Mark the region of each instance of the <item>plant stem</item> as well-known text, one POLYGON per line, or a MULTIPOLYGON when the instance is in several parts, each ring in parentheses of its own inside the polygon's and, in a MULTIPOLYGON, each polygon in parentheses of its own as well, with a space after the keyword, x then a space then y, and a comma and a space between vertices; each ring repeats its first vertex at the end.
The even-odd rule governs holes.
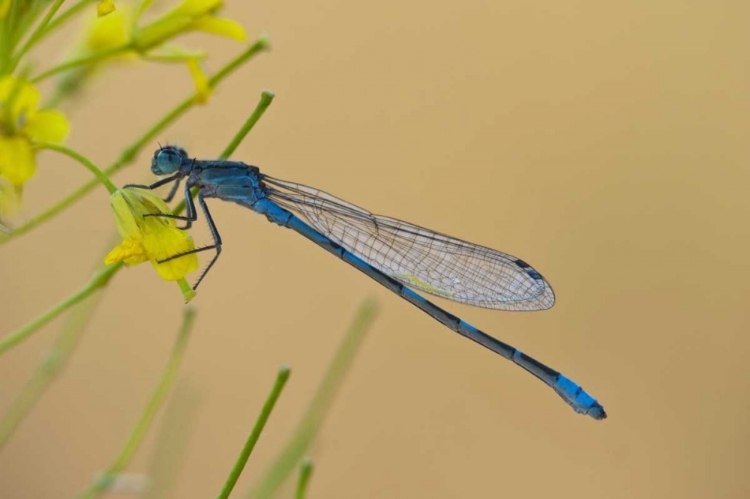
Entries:
POLYGON ((254 111, 235 135, 218 158, 222 159, 228 159, 263 115, 272 102, 275 96, 271 91, 263 91, 261 94, 261 98, 254 111))
POLYGON ((114 185, 106 174, 92 162, 87 158, 75 151, 62 145, 50 143, 35 143, 40 148, 53 150, 66 155, 74 159, 80 163, 93 173, 96 178, 107 188, 110 193, 117 191, 117 187, 114 185))
POLYGON ((239 68, 246 62, 259 53, 270 49, 270 41, 268 37, 263 35, 238 56, 222 68, 213 76, 209 80, 212 89, 217 84, 239 68))
POLYGON ((80 58, 65 62, 46 71, 32 78, 31 83, 38 83, 51 76, 79 66, 97 63, 103 60, 128 51, 131 50, 131 45, 127 42, 126 44, 100 51, 80 58))
POLYGON ((0 451, 15 430, 39 400, 49 385, 64 367, 67 360, 77 344, 81 334, 88 323, 103 294, 104 290, 100 289, 72 311, 69 317, 56 338, 53 344, 43 357, 37 367, 20 392, 16 395, 7 411, 0 420, 0 451))
POLYGON ((290 375, 290 370, 287 366, 282 366, 279 371, 273 387, 264 404, 260 414, 251 433, 248 438, 233 468, 218 497, 220 499, 227 499, 236 484, 259 438, 282 391, 290 375))
POLYGON ((158 499, 168 497, 180 478, 180 470, 189 456, 190 441, 196 426, 200 407, 203 401, 203 394, 188 378, 182 377, 175 385, 170 396, 163 415, 160 419, 158 432, 155 439, 154 447, 149 460, 150 464, 144 473, 148 478, 148 489, 140 495, 140 499, 158 499))
POLYGON ((42 314, 28 324, 0 339, 0 354, 1 354, 29 337, 40 328, 67 310, 83 300, 105 285, 122 265, 118 263, 104 268, 95 274, 89 282, 77 292, 65 299, 57 305, 42 314))
POLYGON ((296 492, 295 499, 304 499, 306 492, 307 486, 311 477, 313 469, 313 463, 311 459, 304 459, 300 467, 300 474, 299 478, 296 492))
MULTIPOLYGON (((263 115, 272 102, 274 97, 274 93, 267 91, 263 91, 260 100, 253 112, 230 142, 218 158, 225 161, 234 151, 239 144, 253 128, 263 115)), ((185 199, 182 199, 175 207, 172 212, 174 214, 179 214, 184 211, 186 204, 185 199)), ((194 190, 191 194, 194 198, 198 190, 194 190)))
POLYGON ((46 29, 52 18, 63 4, 64 0, 55 0, 55 2, 48 10, 44 18, 36 28, 22 48, 13 56, 13 63, 10 68, 10 72, 13 72, 18 63, 26 52, 36 44, 44 35, 46 29))
POLYGON ((80 0, 79 2, 66 10, 56 18, 49 23, 46 30, 42 35, 45 36, 54 31, 67 21, 71 17, 77 14, 94 2, 91 0, 80 0))
MULTIPOLYGON (((134 160, 144 146, 151 141, 166 127, 196 104, 195 96, 191 95, 168 113, 130 146, 124 149, 120 156, 114 163, 104 170, 109 177, 134 160)), ((26 233, 56 216, 82 198, 98 184, 96 181, 90 181, 69 194, 60 201, 26 223, 17 227, 9 234, 0 234, 0 244, 6 243, 26 233)), ((212 88, 217 85, 244 63, 255 55, 267 49, 269 45, 266 38, 261 38, 209 79, 212 88)))
POLYGON ((377 304, 368 299, 359 308, 355 317, 339 347, 302 419, 290 440, 275 460, 270 468, 248 495, 249 497, 266 499, 272 497, 295 468, 317 434, 336 394, 372 321, 377 313, 377 304))
POLYGON ((117 474, 127 466, 138 448, 155 416, 162 404, 175 378, 180 362, 183 358, 190 332, 194 323, 195 311, 193 307, 185 307, 181 326, 170 357, 161 378, 143 412, 120 453, 108 469, 85 490, 78 497, 88 499, 96 497, 110 486, 117 474))

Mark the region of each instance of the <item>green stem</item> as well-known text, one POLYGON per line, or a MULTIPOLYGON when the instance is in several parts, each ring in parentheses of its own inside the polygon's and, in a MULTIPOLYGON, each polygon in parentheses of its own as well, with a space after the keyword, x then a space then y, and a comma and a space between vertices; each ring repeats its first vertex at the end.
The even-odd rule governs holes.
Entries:
POLYGON ((175 385, 170 396, 163 415, 160 419, 159 427, 149 459, 150 463, 144 473, 148 478, 148 488, 137 497, 141 499, 157 499, 170 497, 170 492, 174 490, 180 478, 180 471, 190 455, 189 449, 191 441, 198 419, 199 409, 203 402, 203 392, 194 386, 190 378, 182 377, 175 385))
POLYGON ((30 83, 37 83, 51 76, 79 66, 93 64, 114 56, 128 51, 132 49, 130 43, 126 43, 126 44, 100 51, 80 58, 65 62, 42 73, 32 78, 30 83))
POLYGON ((164 400, 175 378, 180 362, 184 355, 190 331, 194 323, 195 312, 192 307, 185 307, 182 324, 166 367, 159 382, 136 425, 120 453, 104 474, 92 483, 79 497, 87 499, 96 497, 107 489, 118 474, 128 465, 139 446, 164 400))
POLYGON ((239 68, 246 62, 259 53, 270 49, 270 42, 267 36, 264 35, 259 38, 246 50, 222 68, 213 76, 209 80, 212 89, 215 84, 217 84, 239 68))
POLYGON ((145 54, 140 56, 141 59, 149 62, 167 64, 186 64, 188 61, 205 58, 207 54, 203 52, 193 52, 188 55, 184 54, 165 55, 145 54))
POLYGON ((263 115, 272 102, 275 96, 271 91, 263 91, 259 102, 253 112, 220 155, 219 158, 223 160, 228 159, 263 115))
POLYGON ((65 0, 55 0, 55 2, 48 10, 45 16, 24 45, 13 58, 13 62, 10 68, 10 72, 14 71, 15 68, 23 56, 31 48, 43 37, 45 30, 52 19, 62 5, 65 0))
POLYGON ((360 306, 354 320, 350 326, 310 403, 292 437, 282 451, 277 457, 268 471, 261 479, 259 484, 251 491, 248 497, 265 499, 272 497, 294 469, 307 450, 317 434, 348 369, 351 365, 369 327, 377 312, 376 302, 368 300, 360 306))
MULTIPOLYGON (((234 151, 239 144, 253 128, 263 115, 273 100, 274 94, 268 91, 263 91, 260 100, 253 112, 230 142, 218 158, 225 161, 234 151)), ((182 199, 175 207, 172 212, 174 214, 179 214, 184 211, 186 204, 185 199, 182 199)), ((197 189, 192 192, 193 197, 197 194, 197 189)))
POLYGON ((95 0, 80 0, 78 3, 70 7, 59 16, 50 22, 42 36, 46 36, 60 27, 71 17, 76 15, 91 4, 93 4, 95 0))
POLYGON ((300 474, 299 478, 296 492, 295 499, 304 499, 306 492, 307 486, 309 482, 313 469, 313 463, 311 459, 304 459, 300 467, 300 474))
MULTIPOLYGON (((166 127, 196 104, 195 96, 191 95, 161 119, 131 145, 125 148, 118 159, 110 166, 103 171, 110 176, 132 162, 141 150, 159 134, 166 127)), ((98 181, 91 181, 75 190, 60 201, 24 224, 17 227, 9 234, 0 234, 0 244, 6 243, 26 233, 56 216, 82 198, 97 185, 98 181)), ((266 38, 261 38, 210 78, 209 82, 213 88, 253 56, 267 49, 269 45, 266 38)))
POLYGON ((61 145, 52 143, 44 143, 38 142, 34 144, 40 147, 40 148, 53 150, 68 156, 77 161, 87 168, 108 190, 111 194, 117 191, 117 187, 113 184, 107 175, 90 160, 79 153, 71 149, 61 145))
POLYGON ((264 404, 260 414, 237 460, 218 497, 220 499, 224 499, 228 498, 241 474, 259 438, 290 375, 290 370, 287 366, 282 366, 279 371, 273 387, 264 404))
POLYGON ((97 306, 100 302, 104 291, 100 289, 72 311, 49 350, 45 354, 32 374, 20 392, 16 395, 7 411, 0 420, 0 451, 15 430, 33 408, 46 389, 64 367, 97 306))
POLYGON ((138 4, 132 17, 132 22, 131 31, 134 30, 137 23, 140 19, 143 14, 153 2, 153 0, 139 0, 138 4))
POLYGON ((58 304, 42 314, 28 324, 0 339, 0 354, 1 354, 29 337, 40 328, 67 310, 91 295, 100 288, 106 285, 109 280, 123 264, 116 264, 104 268, 100 271, 94 274, 91 280, 81 289, 58 304))

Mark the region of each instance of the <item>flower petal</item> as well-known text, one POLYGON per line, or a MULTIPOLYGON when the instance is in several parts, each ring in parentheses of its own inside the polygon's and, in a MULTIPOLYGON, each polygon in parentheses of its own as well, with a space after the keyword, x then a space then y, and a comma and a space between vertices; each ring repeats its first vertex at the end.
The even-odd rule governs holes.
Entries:
POLYGON ((3 109, 0 118, 7 132, 13 133, 18 129, 24 127, 28 118, 32 115, 36 113, 40 98, 40 93, 34 86, 20 79, 10 76, 0 79, 0 103, 3 109))
POLYGON ((158 262, 179 254, 195 249, 192 238, 185 232, 172 226, 155 233, 147 235, 143 240, 143 245, 154 267, 162 279, 170 281, 175 281, 183 278, 189 273, 197 270, 199 264, 197 254, 193 253, 162 263, 158 262))
POLYGON ((210 16, 206 16, 196 20, 193 25, 193 29, 217 35, 223 36, 240 41, 244 41, 248 38, 242 25, 235 21, 229 19, 210 16))
POLYGON ((20 87, 13 103, 19 108, 19 112, 36 110, 39 104, 41 98, 40 93, 36 87, 26 82, 20 82, 20 87))
POLYGON ((189 59, 187 62, 188 69, 195 84, 196 90, 196 101, 202 104, 207 102, 211 94, 212 90, 210 86, 209 79, 203 71, 198 60, 196 59, 189 59))
POLYGON ((59 143, 64 141, 69 131, 70 127, 68 120, 62 112, 55 110, 49 109, 40 111, 29 116, 28 121, 22 131, 32 139, 36 141, 59 143))
POLYGON ((183 279, 187 273, 195 271, 198 267, 198 258, 194 253, 162 263, 158 263, 176 255, 194 250, 195 246, 192 239, 188 233, 177 228, 174 219, 160 216, 146 216, 169 213, 169 207, 150 190, 136 188, 124 188, 113 193, 110 198, 111 205, 115 215, 117 227, 124 240, 121 244, 110 252, 105 259, 106 263, 122 261, 131 266, 149 260, 163 279, 173 281, 183 279))
POLYGON ((127 189, 122 189, 113 193, 110 197, 110 204, 115 216, 115 220, 118 231, 123 238, 140 238, 141 234, 140 227, 132 208, 125 193, 127 189))
POLYGON ((118 231, 123 238, 142 239, 146 233, 159 231, 167 227, 172 227, 176 225, 174 219, 159 217, 143 217, 147 214, 169 213, 169 209, 165 202, 149 190, 138 188, 124 188, 116 191, 110 195, 110 203, 113 210, 118 231))
POLYGON ((175 15, 173 16, 181 15, 195 17, 209 14, 223 6, 223 0, 184 0, 181 4, 173 9, 168 15, 175 15))
POLYGON ((143 247, 139 241, 129 238, 124 240, 121 244, 117 246, 107 254, 104 260, 104 264, 110 264, 122 261, 127 265, 132 266, 148 261, 148 257, 146 255, 143 247))
POLYGON ((0 135, 0 174, 15 186, 21 186, 34 175, 36 167, 35 162, 35 155, 30 143, 25 137, 19 136, 6 136, 0 135))

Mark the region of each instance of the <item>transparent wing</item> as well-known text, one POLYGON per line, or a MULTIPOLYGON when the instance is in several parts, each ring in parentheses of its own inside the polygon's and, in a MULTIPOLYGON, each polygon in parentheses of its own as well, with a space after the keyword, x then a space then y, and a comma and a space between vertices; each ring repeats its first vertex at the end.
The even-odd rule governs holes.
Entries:
POLYGON ((374 214, 324 192, 307 186, 280 180, 263 175, 269 198, 283 207, 301 215, 317 230, 376 268, 409 287, 454 301, 485 308, 514 311, 530 311, 550 308, 555 300, 553 290, 543 277, 525 262, 512 256, 489 248, 476 245, 399 220, 374 214))

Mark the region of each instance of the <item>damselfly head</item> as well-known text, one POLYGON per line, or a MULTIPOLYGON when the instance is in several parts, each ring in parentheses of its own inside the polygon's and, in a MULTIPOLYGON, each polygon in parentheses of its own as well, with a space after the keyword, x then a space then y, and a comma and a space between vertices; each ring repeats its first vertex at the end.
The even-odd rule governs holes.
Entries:
POLYGON ((152 172, 156 175, 166 175, 175 173, 188 157, 187 152, 180 147, 167 145, 159 148, 154 154, 151 167, 152 172))

